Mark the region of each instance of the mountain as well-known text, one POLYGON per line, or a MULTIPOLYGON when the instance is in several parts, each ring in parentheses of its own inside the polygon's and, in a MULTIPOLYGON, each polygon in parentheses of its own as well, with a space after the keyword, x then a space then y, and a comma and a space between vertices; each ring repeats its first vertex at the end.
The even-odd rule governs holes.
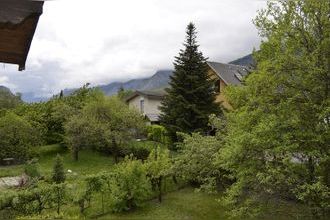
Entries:
POLYGON ((21 97, 24 102, 33 103, 45 101, 46 101, 50 98, 38 96, 33 92, 28 92, 26 93, 22 93, 22 97, 21 97))
MULTIPOLYGON (((168 84, 170 75, 172 75, 173 70, 160 70, 150 77, 146 78, 136 79, 130 80, 126 82, 115 82, 105 85, 96 86, 96 88, 99 88, 108 96, 116 94, 121 87, 122 87, 126 90, 149 90, 166 87, 168 84)), ((63 91, 65 95, 69 95, 77 89, 66 89, 63 91)))
POLYGON ((8 88, 4 86, 1 86, 0 84, 0 91, 2 92, 9 93, 13 95, 9 88, 8 88))
POLYGON ((254 60, 253 59, 252 54, 247 55, 245 56, 230 62, 228 63, 231 64, 232 64, 244 66, 249 66, 254 64, 254 60))
POLYGON ((20 94, 16 94, 12 93, 10 89, 4 86, 1 86, 0 84, 0 109, 6 109, 13 108, 18 105, 18 104, 22 102, 21 99, 20 94))
MULTIPOLYGON (((96 87, 101 89, 106 95, 112 95, 116 94, 121 87, 127 90, 152 90, 167 87, 168 85, 170 76, 173 74, 173 70, 160 70, 150 77, 130 80, 126 82, 114 82, 109 84, 97 86, 96 87)), ((229 64, 234 64, 238 65, 247 66, 251 65, 253 62, 252 54, 248 55, 233 61, 229 62, 229 64)), ((38 96, 33 93, 25 93, 22 95, 22 99, 27 102, 33 102, 46 101, 48 98, 38 96)), ((64 89, 64 95, 69 95, 77 89, 64 89)))

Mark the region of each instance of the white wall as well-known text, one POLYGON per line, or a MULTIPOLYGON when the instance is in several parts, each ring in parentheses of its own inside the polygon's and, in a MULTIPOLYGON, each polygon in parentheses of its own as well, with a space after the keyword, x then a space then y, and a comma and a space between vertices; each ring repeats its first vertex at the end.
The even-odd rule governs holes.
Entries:
POLYGON ((160 106, 161 100, 157 99, 151 99, 145 96, 143 96, 139 95, 135 97, 128 102, 129 107, 131 107, 137 109, 139 112, 140 110, 140 100, 143 99, 144 99, 144 112, 142 113, 149 114, 160 114, 160 110, 157 108, 160 106))

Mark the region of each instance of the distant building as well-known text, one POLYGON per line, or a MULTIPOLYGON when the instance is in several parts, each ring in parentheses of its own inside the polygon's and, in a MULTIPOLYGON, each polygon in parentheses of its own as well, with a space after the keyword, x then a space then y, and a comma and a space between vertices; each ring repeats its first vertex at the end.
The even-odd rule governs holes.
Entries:
MULTIPOLYGON (((226 86, 231 85, 241 85, 243 79, 249 72, 248 67, 244 66, 214 62, 207 62, 209 68, 208 73, 211 78, 215 80, 214 89, 217 96, 216 101, 222 104, 225 108, 230 109, 232 108, 223 93, 226 86)), ((141 112, 150 122, 151 124, 155 124, 159 123, 160 110, 159 109, 164 96, 166 94, 164 90, 154 90, 150 91, 135 91, 133 94, 126 98, 126 103, 130 106, 128 107, 134 108, 141 112)))
POLYGON ((156 90, 152 91, 135 91, 133 94, 126 98, 126 102, 129 106, 129 107, 137 109, 139 111, 149 120, 151 124, 158 124, 159 122, 159 118, 161 111, 160 113, 159 107, 163 98, 165 94, 165 90, 156 90))
POLYGON ((249 68, 245 66, 236 65, 232 64, 227 64, 215 62, 207 62, 207 63, 209 67, 209 71, 208 72, 210 77, 215 80, 215 82, 214 89, 217 94, 216 102, 221 102, 224 107, 228 109, 232 108, 223 93, 224 90, 226 86, 231 85, 241 85, 243 79, 249 72, 249 68))

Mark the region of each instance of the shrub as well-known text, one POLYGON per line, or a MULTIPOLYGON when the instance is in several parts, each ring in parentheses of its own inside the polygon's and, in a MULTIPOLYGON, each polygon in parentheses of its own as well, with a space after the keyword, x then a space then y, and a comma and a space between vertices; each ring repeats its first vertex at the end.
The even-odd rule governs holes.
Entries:
POLYGON ((24 170, 25 174, 32 178, 37 178, 41 177, 40 168, 40 166, 38 162, 34 159, 30 161, 25 165, 24 170))
POLYGON ((203 136, 197 133, 193 133, 190 137, 190 135, 181 133, 180 135, 184 139, 182 143, 178 145, 178 149, 179 153, 174 162, 174 171, 176 174, 192 184, 200 186, 205 189, 212 192, 215 188, 217 186, 224 183, 224 182, 220 180, 225 180, 224 173, 214 162, 217 153, 220 149, 221 145, 217 138, 212 136, 203 136))
POLYGON ((123 157, 133 154, 137 159, 146 160, 151 151, 152 147, 151 145, 150 147, 150 143, 133 141, 132 142, 123 147, 121 152, 123 157))
POLYGON ((138 112, 130 108, 124 103, 116 97, 110 97, 100 96, 95 100, 86 104, 86 105, 82 110, 81 114, 71 117, 67 122, 65 126, 66 136, 66 140, 68 144, 72 149, 75 154, 75 158, 77 161, 79 150, 85 147, 89 147, 108 154, 112 154, 117 162, 118 156, 122 156, 123 147, 137 135, 138 131, 144 130, 145 126, 144 120, 138 112))
POLYGON ((148 139, 153 141, 165 144, 169 144, 170 142, 170 138, 169 138, 166 130, 165 127, 164 127, 160 125, 151 125, 147 127, 148 137, 148 139))
POLYGON ((163 182, 168 175, 170 174, 171 166, 172 166, 169 154, 169 150, 163 150, 159 147, 158 147, 151 151, 151 152, 145 164, 146 169, 147 171, 147 175, 150 181, 151 181, 152 189, 155 191, 157 191, 159 203, 160 202, 162 201, 162 188, 163 182))
POLYGON ((306 183, 298 188, 296 191, 297 197, 300 201, 306 204, 307 204, 310 209, 313 216, 316 217, 324 217, 329 216, 330 212, 330 191, 328 187, 323 184, 320 181, 315 183, 311 184, 306 183))
POLYGON ((12 201, 12 205, 13 209, 19 213, 24 215, 41 214, 42 211, 46 209, 56 208, 58 215, 60 212, 60 208, 64 203, 66 199, 66 188, 65 184, 54 184, 52 185, 39 185, 34 188, 29 188, 25 190, 19 192, 16 197, 12 201))
POLYGON ((111 202, 112 211, 117 212, 126 211, 142 205, 144 200, 148 198, 150 194, 150 185, 148 181, 146 176, 146 172, 143 165, 141 161, 132 159, 132 157, 126 157, 123 162, 115 166, 114 170, 110 173, 109 186, 110 190, 111 202))
POLYGON ((85 191, 79 199, 78 202, 80 208, 80 212, 84 214, 85 209, 89 208, 91 204, 91 200, 94 198, 96 193, 100 193, 101 195, 102 214, 103 213, 104 213, 105 204, 104 199, 106 192, 109 192, 109 187, 106 183, 110 177, 105 174, 96 174, 98 175, 93 175, 88 177, 85 179, 86 183, 86 187, 85 191))
POLYGON ((24 119, 12 113, 9 113, 4 116, 0 118, 0 163, 5 158, 13 158, 19 161, 24 161, 29 158, 29 153, 31 146, 40 144, 39 136, 34 128, 24 119))
POLYGON ((53 174, 52 178, 53 182, 58 184, 64 182, 66 178, 62 159, 60 155, 58 154, 57 154, 53 170, 53 174))
POLYGON ((5 192, 1 192, 0 199, 0 210, 4 209, 8 207, 11 207, 12 201, 13 199, 16 195, 17 194, 11 191, 3 191, 5 192))

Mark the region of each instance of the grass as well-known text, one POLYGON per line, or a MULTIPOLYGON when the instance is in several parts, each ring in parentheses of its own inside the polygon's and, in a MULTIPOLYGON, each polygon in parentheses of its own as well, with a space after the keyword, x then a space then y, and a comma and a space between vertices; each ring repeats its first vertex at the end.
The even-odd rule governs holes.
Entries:
MULTIPOLYGON (((40 166, 40 170, 41 174, 45 175, 49 175, 52 171, 56 155, 59 154, 63 157, 63 161, 65 170, 70 170, 72 171, 71 175, 76 176, 84 176, 104 171, 109 170, 114 163, 113 158, 102 155, 97 152, 89 150, 84 150, 79 153, 79 161, 73 161, 70 151, 65 148, 58 145, 49 145, 47 146, 41 146, 36 149, 38 153, 38 161, 40 166)), ((24 170, 24 165, 15 165, 13 166, 6 166, 0 167, 0 177, 11 176, 15 176, 23 174, 24 170)))
MULTIPOLYGON (((221 197, 220 193, 212 195, 196 191, 190 187, 178 190, 178 186, 174 184, 172 180, 168 180, 166 184, 167 191, 173 191, 163 196, 163 202, 159 203, 156 199, 146 202, 144 206, 138 209, 129 212, 118 214, 108 213, 105 209, 106 214, 101 214, 100 195, 97 196, 93 202, 93 207, 86 210, 86 216, 82 216, 79 211, 79 206, 76 204, 69 204, 62 208, 62 216, 69 218, 79 218, 116 219, 120 220, 129 219, 187 219, 191 220, 200 219, 213 219, 224 220, 228 219, 225 213, 225 209, 222 203, 215 201, 221 197)), ((72 173, 67 173, 67 180, 69 188, 74 195, 79 193, 84 190, 84 178, 89 175, 96 174, 103 171, 109 171, 114 163, 113 158, 102 155, 94 151, 88 150, 84 150, 79 153, 79 161, 74 161, 69 150, 58 145, 49 145, 36 148, 39 160, 41 174, 50 177, 53 167, 55 158, 58 153, 62 156, 65 170, 71 169, 72 173)), ((305 211, 296 204, 290 204, 286 202, 282 204, 275 204, 262 219, 268 219, 273 220, 281 219, 285 220, 290 219, 304 219, 302 215, 305 211)), ((24 165, 17 165, 13 166, 0 167, 0 177, 7 176, 14 176, 21 175, 24 170, 24 165)), ((42 214, 50 216, 56 216, 54 211, 48 210, 42 214)), ((138 145, 146 145, 154 146, 153 142, 137 142, 138 145)), ((16 189, 7 189, 8 192, 16 189)))
MULTIPOLYGON (((40 170, 42 174, 47 174, 51 173, 56 155, 59 154, 63 157, 64 166, 66 170, 70 169, 76 175, 87 175, 94 174, 100 172, 109 170, 114 163, 113 158, 106 156, 94 151, 90 150, 83 150, 79 152, 79 161, 74 161, 71 154, 69 150, 57 144, 53 145, 49 145, 36 147, 33 150, 37 153, 38 157, 38 161, 40 165, 40 170)), ((15 165, 11 166, 0 166, 0 177, 13 176, 17 176, 23 174, 24 170, 24 165, 15 165)), ((166 147, 160 144, 150 141, 136 141, 129 144, 138 147, 144 147, 150 149, 157 145, 161 145, 161 147, 166 147)))
MULTIPOLYGON (((191 187, 185 189, 169 193, 165 195, 161 204, 156 200, 148 201, 142 208, 122 214, 108 214, 100 216, 99 201, 95 201, 95 205, 93 209, 87 211, 89 217, 93 216, 100 219, 217 219, 222 216, 224 212, 219 207, 215 200, 218 196, 201 193, 195 193, 191 187)), ((62 155, 64 166, 66 170, 70 169, 73 173, 67 175, 67 182, 77 191, 82 188, 83 180, 88 175, 95 174, 104 171, 108 171, 113 166, 114 162, 113 158, 105 156, 93 151, 88 150, 84 150, 79 153, 79 161, 73 161, 70 151, 58 145, 48 145, 39 147, 35 149, 39 155, 38 159, 41 175, 50 176, 53 168, 55 158, 57 154, 62 155)), ((15 165, 15 166, 0 167, 0 176, 12 176, 21 175, 24 170, 24 165, 15 165)), ((78 205, 64 207, 63 211, 64 216, 70 216, 76 218, 84 218, 79 213, 79 209, 78 205)), ((148 145, 153 146, 153 142, 137 142, 138 145, 148 145)), ((175 189, 175 187, 167 184, 168 189, 175 189)))
POLYGON ((204 220, 220 219, 227 219, 225 215, 224 209, 216 200, 220 195, 211 195, 204 193, 199 192, 195 192, 193 188, 186 188, 175 192, 167 193, 169 194, 165 195, 162 204, 155 200, 150 201, 143 207, 134 211, 122 214, 109 214, 97 217, 97 219, 116 219, 120 220, 129 219, 179 219, 177 220, 186 219, 192 220, 199 219, 204 220))

